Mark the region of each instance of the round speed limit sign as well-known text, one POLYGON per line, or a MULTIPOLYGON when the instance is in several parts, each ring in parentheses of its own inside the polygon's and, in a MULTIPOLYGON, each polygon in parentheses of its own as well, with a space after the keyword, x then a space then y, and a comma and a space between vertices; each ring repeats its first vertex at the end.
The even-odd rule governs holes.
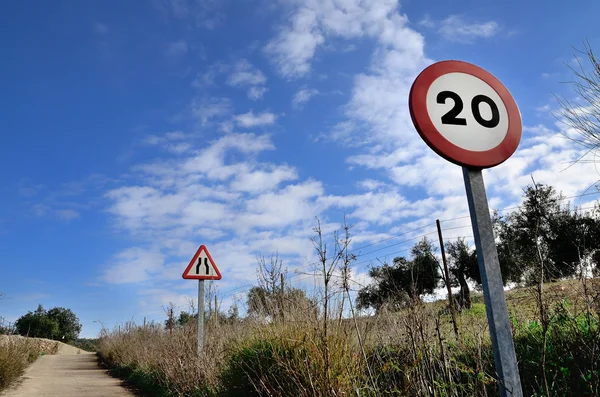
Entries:
POLYGON ((427 67, 417 78, 413 84, 409 98, 410 113, 414 124, 421 137, 436 153, 450 161, 463 166, 475 168, 487 168, 495 166, 505 161, 515 152, 521 139, 522 129, 521 117, 515 101, 504 85, 490 73, 474 65, 460 61, 442 61, 427 67))

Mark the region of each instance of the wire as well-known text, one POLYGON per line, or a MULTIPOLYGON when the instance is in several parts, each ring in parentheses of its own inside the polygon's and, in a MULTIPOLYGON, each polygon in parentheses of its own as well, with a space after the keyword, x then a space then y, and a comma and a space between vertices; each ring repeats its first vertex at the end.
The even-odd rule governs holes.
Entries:
POLYGON ((400 234, 397 234, 388 238, 359 247, 355 248, 348 252, 352 252, 357 251, 370 246, 376 245, 389 240, 411 233, 430 227, 430 225, 426 225, 409 231, 404 232, 400 234))
POLYGON ((428 235, 434 234, 438 232, 436 231, 428 233, 427 233, 423 235, 406 240, 392 244, 389 245, 385 247, 380 248, 370 251, 366 253, 362 253, 358 255, 356 255, 357 258, 363 256, 386 249, 390 247, 396 246, 399 245, 416 240, 416 239, 420 239, 428 235))
MULTIPOLYGON (((600 191, 596 192, 592 192, 586 193, 579 195, 564 197, 558 199, 558 201, 562 201, 575 198, 580 198, 585 196, 594 195, 600 194, 600 191)), ((510 210, 517 209, 521 207, 521 205, 517 205, 519 206, 515 206, 498 209, 494 209, 490 212, 496 211, 497 212, 502 212, 510 210)), ((466 216, 461 216, 454 218, 440 220, 440 223, 452 221, 461 219, 470 218, 470 215, 464 215, 466 216)), ((589 208, 579 208, 580 210, 583 209, 592 209, 593 207, 589 208)), ((572 211, 575 210, 574 208, 572 211)))

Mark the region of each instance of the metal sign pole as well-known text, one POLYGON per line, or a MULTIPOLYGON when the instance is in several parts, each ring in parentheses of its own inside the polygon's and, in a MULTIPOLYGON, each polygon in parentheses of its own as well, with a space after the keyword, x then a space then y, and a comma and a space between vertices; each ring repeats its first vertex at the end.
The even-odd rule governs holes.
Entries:
POLYGON ((519 397, 523 396, 512 334, 505 297, 497 252, 485 189, 482 173, 481 169, 470 169, 463 166, 463 173, 476 247, 478 263, 480 271, 487 316, 494 354, 495 366, 499 378, 500 388, 501 397, 512 396, 519 397))
POLYGON ((198 330, 197 335, 197 352, 199 356, 201 355, 203 348, 204 324, 204 280, 200 279, 199 281, 198 294, 198 305, 197 328, 198 330))

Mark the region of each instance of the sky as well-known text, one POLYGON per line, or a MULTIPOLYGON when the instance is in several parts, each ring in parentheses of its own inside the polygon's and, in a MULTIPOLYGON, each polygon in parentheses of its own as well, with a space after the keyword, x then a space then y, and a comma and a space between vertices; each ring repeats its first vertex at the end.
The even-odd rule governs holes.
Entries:
MULTIPOLYGON (((289 273, 290 284, 305 288, 313 286, 315 252, 310 240, 318 216, 328 239, 345 218, 352 226, 352 249, 359 256, 351 272, 355 287, 368 283, 368 267, 404 254, 423 235, 435 240, 435 219, 441 219, 445 237, 472 239, 461 168, 437 156, 420 138, 409 119, 408 95, 412 82, 425 67, 439 60, 456 59, 476 64, 494 74, 511 92, 520 108, 524 134, 517 152, 503 164, 483 172, 491 208, 502 209, 518 205, 524 187, 532 181, 553 185, 567 197, 593 192, 599 176, 592 163, 571 164, 585 152, 563 136, 566 127, 553 115, 558 107, 554 94, 578 101, 568 82, 577 63, 576 51, 587 38, 593 48, 600 48, 596 17, 600 12, 600 2, 589 0, 577 2, 517 1, 275 0, 154 0, 133 2, 73 1, 36 2, 28 0, 4 4, 0 13, 0 129, 1 133, 0 282, 0 316, 11 322, 40 304, 72 308, 83 324, 82 336, 95 337, 103 323, 108 329, 128 321, 164 320, 164 307, 171 302, 184 311, 196 295, 197 283, 180 277, 199 245, 205 243, 224 278, 215 283, 224 312, 234 302, 244 303, 244 293, 256 280, 257 256, 279 254, 289 273)), ((573 205, 590 206, 595 195, 571 199, 573 205)))

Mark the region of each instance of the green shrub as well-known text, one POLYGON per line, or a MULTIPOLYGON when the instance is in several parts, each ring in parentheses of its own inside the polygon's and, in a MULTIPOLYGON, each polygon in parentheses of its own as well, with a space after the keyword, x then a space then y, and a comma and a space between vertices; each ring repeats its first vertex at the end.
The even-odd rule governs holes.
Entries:
POLYGON ((480 317, 486 318, 486 308, 484 303, 473 303, 470 309, 463 311, 464 314, 468 316, 475 317, 480 317))
POLYGON ((294 391, 298 392, 297 376, 292 376, 290 372, 295 367, 292 363, 299 365, 301 370, 303 358, 308 354, 301 345, 290 345, 280 341, 272 340, 259 340, 237 350, 233 350, 227 361, 221 377, 224 393, 227 397, 261 396, 268 392, 278 395, 294 395, 294 391))
MULTIPOLYGON (((550 320, 547 333, 545 352, 546 356, 545 373, 549 388, 552 395, 595 396, 600 392, 600 338, 598 317, 590 314, 583 314, 575 315, 569 312, 569 303, 564 302, 557 306, 550 320)), ((522 383, 525 394, 533 395, 541 393, 545 388, 543 379, 544 375, 541 364, 544 339, 542 325, 537 321, 530 321, 517 330, 515 344, 520 367, 522 383)))
POLYGON ((359 366, 360 356, 356 354, 345 335, 338 335, 328 338, 327 348, 321 338, 310 339, 306 336, 294 339, 289 333, 266 339, 258 339, 230 349, 229 354, 220 378, 223 395, 228 397, 259 396, 269 395, 298 397, 302 396, 327 397, 333 395, 345 395, 356 394, 353 389, 366 384, 363 371, 359 366), (325 350, 329 352, 328 358, 329 366, 325 364, 325 350))

